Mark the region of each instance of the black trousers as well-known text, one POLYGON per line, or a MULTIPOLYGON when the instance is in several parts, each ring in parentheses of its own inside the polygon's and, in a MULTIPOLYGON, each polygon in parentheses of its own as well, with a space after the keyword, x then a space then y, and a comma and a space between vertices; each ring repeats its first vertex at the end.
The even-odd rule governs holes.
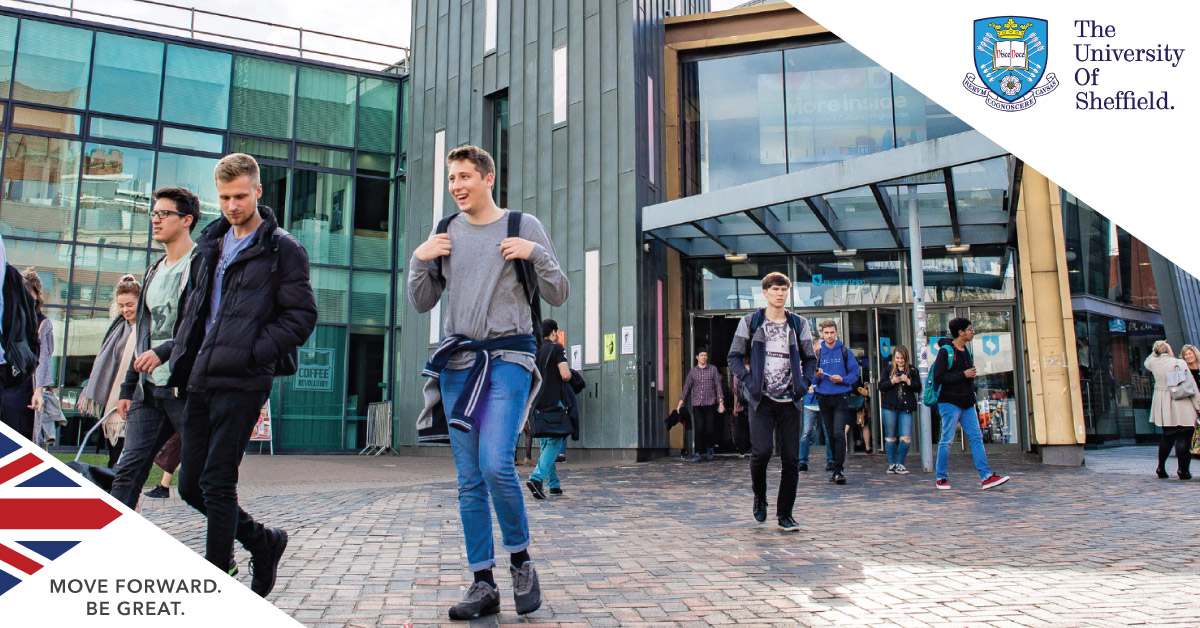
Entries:
POLYGON ((239 507, 237 500, 238 468, 261 409, 268 395, 267 391, 253 392, 218 390, 192 393, 187 396, 179 480, 179 492, 183 500, 207 517, 206 559, 225 572, 233 563, 233 540, 237 540, 253 555, 266 541, 265 528, 239 507))
POLYGON ((31 375, 12 387, 4 387, 0 384, 0 419, 4 423, 18 432, 32 442, 35 422, 34 410, 28 407, 32 403, 33 385, 33 379, 31 375))
POLYGON ((168 389, 162 389, 147 381, 143 386, 143 401, 131 403, 128 414, 124 449, 114 470, 114 478, 111 495, 131 509, 136 508, 141 494, 141 490, 152 468, 154 459, 165 443, 177 432, 182 433, 185 411, 184 401, 178 398, 168 389))
POLYGON ((750 408, 749 418, 752 448, 750 464, 753 491, 756 497, 766 497, 766 474, 776 433, 780 435, 780 454, 782 469, 776 508, 777 517, 791 516, 797 495, 800 433, 802 423, 799 409, 791 402, 777 402, 764 397, 756 408, 750 408))
POLYGON ((703 406, 697 405, 692 406, 692 417, 694 424, 693 432, 694 446, 694 453, 703 454, 715 447, 717 440, 717 416, 717 404, 703 406))
POLYGON ((845 428, 848 423, 850 414, 847 395, 842 394, 838 395, 818 395, 819 405, 823 429, 831 444, 833 455, 834 471, 839 472, 843 471, 846 451, 845 428))
POLYGON ((1163 427, 1158 452, 1158 469, 1164 469, 1172 447, 1175 449, 1178 466, 1178 472, 1183 475, 1190 474, 1191 445, 1195 427, 1163 427))

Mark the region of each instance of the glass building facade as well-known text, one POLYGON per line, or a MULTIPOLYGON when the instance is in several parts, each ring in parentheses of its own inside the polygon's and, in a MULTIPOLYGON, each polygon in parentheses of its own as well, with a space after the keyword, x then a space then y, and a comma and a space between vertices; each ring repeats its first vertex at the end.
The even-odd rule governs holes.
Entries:
MULTIPOLYGON (((67 406, 84 384, 109 323, 112 288, 125 272, 142 277, 145 267, 161 254, 150 237, 149 217, 153 190, 167 186, 187 187, 201 197, 202 227, 220 216, 212 170, 222 154, 248 152, 260 161, 264 204, 273 208, 281 224, 308 249, 320 317, 317 329, 299 355, 305 377, 279 378, 271 395, 276 450, 333 451, 360 447, 368 403, 391 398, 394 311, 401 300, 395 279, 400 275, 403 226, 406 81, 403 76, 338 68, 236 49, 0 11, 0 138, 3 180, 0 189, 0 226, 11 265, 37 267, 46 289, 46 313, 55 325, 54 371, 67 406)), ((73 419, 61 441, 68 444, 78 435, 79 422, 73 419)))

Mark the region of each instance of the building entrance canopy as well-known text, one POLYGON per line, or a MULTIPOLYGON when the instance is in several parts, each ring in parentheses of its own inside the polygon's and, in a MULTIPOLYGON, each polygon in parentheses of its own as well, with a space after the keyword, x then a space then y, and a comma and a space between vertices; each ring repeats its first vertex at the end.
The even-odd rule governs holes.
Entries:
POLYGON ((899 148, 643 208, 643 232, 690 256, 742 255, 908 248, 911 193, 915 186, 923 247, 1001 244, 1009 242, 1014 225, 1020 169, 1014 157, 975 130, 899 148))

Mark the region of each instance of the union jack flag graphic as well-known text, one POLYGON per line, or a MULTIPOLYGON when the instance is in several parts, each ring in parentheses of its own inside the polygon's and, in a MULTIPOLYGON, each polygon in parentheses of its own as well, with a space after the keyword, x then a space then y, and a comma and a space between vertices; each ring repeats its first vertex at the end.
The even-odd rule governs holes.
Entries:
POLYGON ((121 516, 121 512, 103 500, 93 496, 96 489, 74 473, 64 472, 42 458, 33 445, 23 438, 7 436, 12 433, 6 425, 0 428, 0 595, 4 595, 27 577, 33 575, 77 545, 89 535, 104 528, 121 516))

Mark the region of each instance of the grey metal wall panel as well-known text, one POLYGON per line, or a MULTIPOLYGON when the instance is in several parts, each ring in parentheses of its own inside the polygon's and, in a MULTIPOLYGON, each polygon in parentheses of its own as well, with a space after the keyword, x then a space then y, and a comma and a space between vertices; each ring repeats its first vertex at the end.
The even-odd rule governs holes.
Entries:
MULTIPOLYGON (((509 204, 538 216, 545 223, 573 289, 572 299, 562 308, 546 308, 566 330, 568 346, 584 342, 584 253, 595 248, 601 252, 601 334, 619 334, 622 326, 635 326, 638 353, 583 369, 590 388, 582 397, 583 446, 597 448, 656 448, 665 444, 654 392, 646 378, 654 371, 655 321, 654 287, 661 274, 658 251, 645 256, 640 232, 641 207, 661 200, 657 186, 648 185, 646 75, 661 86, 663 13, 673 2, 638 0, 498 0, 496 52, 485 56, 483 0, 415 0, 413 35, 414 72, 406 213, 405 258, 432 230, 431 199, 441 193, 447 213, 454 210, 442 181, 432 181, 434 167, 444 156, 432 154, 434 133, 445 130, 447 149, 466 142, 488 146, 485 96, 506 89, 509 105, 509 204), (553 123, 553 49, 567 45, 567 122, 553 123)), ((402 378, 396 397, 398 417, 414 417, 420 410, 421 368, 429 352, 429 318, 405 307, 398 362, 402 378)), ((416 434, 402 422, 397 440, 412 445, 416 434)), ((661 97, 655 96, 655 129, 660 129, 661 97)))

